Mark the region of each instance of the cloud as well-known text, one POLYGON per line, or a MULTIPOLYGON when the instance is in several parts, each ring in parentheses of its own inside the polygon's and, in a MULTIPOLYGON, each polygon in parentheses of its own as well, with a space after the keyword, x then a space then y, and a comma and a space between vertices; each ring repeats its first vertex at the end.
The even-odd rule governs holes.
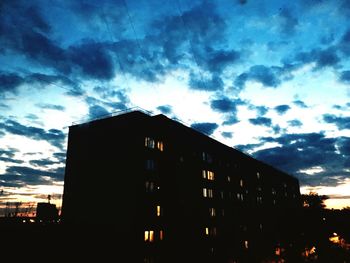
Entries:
POLYGON ((244 89, 245 85, 247 81, 254 81, 260 83, 266 87, 271 87, 275 88, 281 84, 281 80, 280 79, 283 69, 279 67, 267 67, 263 65, 256 65, 251 67, 248 71, 241 74, 235 79, 234 84, 234 85, 240 89, 244 89))
POLYGON ((271 127, 272 125, 272 120, 269 118, 263 117, 259 117, 257 118, 253 118, 249 119, 249 122, 254 125, 257 125, 271 127))
POLYGON ((11 134, 23 136, 36 140, 43 140, 60 149, 64 148, 63 144, 66 137, 66 135, 61 131, 56 129, 44 130, 44 129, 31 126, 26 126, 12 120, 6 120, 5 122, 1 122, 0 125, 0 129, 1 129, 6 132, 11 134))
POLYGON ((18 75, 13 73, 9 73, 1 72, 0 70, 0 96, 2 93, 9 92, 16 94, 17 92, 17 87, 23 84, 24 83, 24 79, 18 75))
MULTIPOLYGON (((258 159, 270 164, 288 173, 295 175, 300 179, 302 184, 317 186, 318 185, 335 185, 342 182, 343 178, 350 176, 350 173, 344 172, 345 164, 347 157, 337 152, 336 144, 343 154, 347 154, 347 148, 343 148, 349 140, 349 138, 328 138, 322 133, 306 133, 304 134, 284 134, 277 138, 267 137, 261 138, 261 143, 278 143, 279 146, 274 147, 257 151, 253 153, 253 156, 258 159), (302 172, 316 166, 322 167, 322 172, 311 176, 303 172, 302 172)), ((248 148, 251 150, 262 145, 258 144, 248 148)))
POLYGON ((219 76, 215 75, 211 76, 211 78, 204 78, 203 74, 198 76, 191 73, 189 77, 189 87, 192 89, 196 90, 211 91, 215 91, 222 90, 224 85, 223 81, 222 80, 219 76))
POLYGON ((89 111, 88 115, 90 120, 102 117, 104 117, 110 114, 108 110, 107 110, 103 107, 98 105, 94 105, 89 107, 89 111))
POLYGON ((331 46, 325 49, 319 49, 321 48, 314 49, 310 51, 304 52, 298 52, 294 57, 290 63, 297 67, 301 67, 301 66, 306 64, 315 63, 315 69, 321 69, 327 67, 336 67, 341 60, 337 53, 337 49, 336 48, 331 46))
POLYGON ((308 107, 303 101, 299 100, 295 100, 294 102, 293 100, 293 104, 301 108, 308 108, 308 107))
POLYGON ((241 56, 239 52, 234 50, 216 50, 214 51, 210 51, 205 54, 206 58, 208 59, 203 59, 203 61, 206 65, 206 68, 211 72, 220 73, 228 66, 234 64, 238 62, 241 56))
POLYGON ((5 157, 0 156, 0 161, 2 161, 8 163, 13 163, 20 164, 24 162, 24 161, 16 159, 5 157))
POLYGON ((223 96, 219 97, 210 101, 210 107, 215 111, 223 113, 236 113, 237 111, 237 105, 242 105, 243 103, 244 102, 239 99, 231 99, 227 97, 223 96))
POLYGON ((172 106, 168 105, 160 105, 162 106, 158 106, 157 109, 158 110, 164 114, 171 114, 172 112, 172 106))
POLYGON ((15 153, 19 152, 19 150, 14 148, 7 148, 9 149, 4 150, 6 149, 0 149, 0 156, 6 156, 11 158, 15 156, 15 153))
POLYGON ((282 115, 286 113, 287 111, 291 109, 292 108, 288 105, 279 105, 274 108, 276 112, 280 115, 282 115))
POLYGON ((348 71, 344 71, 340 73, 340 75, 339 79, 343 82, 349 84, 350 82, 350 70, 346 70, 348 71))
POLYGON ((301 127, 303 125, 301 121, 296 119, 288 121, 288 124, 293 127, 301 127))
POLYGON ((289 36, 295 33, 297 27, 299 23, 297 18, 292 14, 291 9, 287 8, 282 8, 279 14, 279 24, 281 32, 286 36, 289 36))
POLYGON ((223 132, 221 133, 224 138, 232 138, 233 137, 233 133, 231 132, 223 132))
POLYGON ((34 166, 39 166, 44 167, 55 164, 57 164, 60 162, 53 161, 49 159, 39 159, 37 160, 30 160, 29 163, 34 166))
POLYGON ((196 130, 205 134, 209 135, 213 134, 215 130, 219 127, 219 125, 215 123, 208 123, 206 122, 202 123, 193 123, 190 127, 196 130))
POLYGON ((45 184, 45 185, 49 184, 53 181, 63 181, 64 169, 62 168, 52 169, 47 171, 36 169, 26 166, 9 166, 6 170, 5 174, 0 174, 0 185, 4 186, 8 185, 13 186, 19 186, 32 185, 45 184))
POLYGON ((53 157, 55 157, 59 162, 64 163, 65 163, 66 159, 66 152, 55 152, 54 154, 53 152, 53 157))
POLYGON ((60 111, 64 111, 65 109, 65 107, 60 105, 51 104, 45 103, 38 103, 34 105, 42 109, 47 109, 60 111))
POLYGON ((335 115, 331 114, 324 114, 323 116, 323 120, 327 123, 331 123, 336 125, 337 126, 339 130, 350 129, 350 117, 339 117, 335 115))

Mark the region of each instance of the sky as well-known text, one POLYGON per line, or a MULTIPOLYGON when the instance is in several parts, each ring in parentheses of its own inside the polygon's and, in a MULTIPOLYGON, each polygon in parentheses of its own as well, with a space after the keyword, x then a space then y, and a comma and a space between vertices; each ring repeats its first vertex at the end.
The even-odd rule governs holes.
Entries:
POLYGON ((140 107, 155 114, 162 113, 171 118, 175 118, 227 145, 231 146, 294 176, 299 179, 302 193, 316 192, 331 197, 325 202, 328 208, 341 208, 350 205, 350 22, 350 0, 297 0, 293 1, 273 0, 97 0, 74 1, 62 0, 1 0, 0 6, 0 209, 7 202, 42 202, 50 193, 52 202, 60 206, 63 184, 68 128, 73 123, 80 123, 133 107, 140 107))

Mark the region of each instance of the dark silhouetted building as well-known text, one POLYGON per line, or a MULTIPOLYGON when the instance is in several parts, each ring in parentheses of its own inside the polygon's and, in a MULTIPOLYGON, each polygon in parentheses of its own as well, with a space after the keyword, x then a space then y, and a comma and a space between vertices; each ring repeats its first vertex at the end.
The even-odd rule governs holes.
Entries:
POLYGON ((36 219, 43 222, 54 222, 58 220, 58 209, 57 209, 55 204, 40 202, 41 203, 37 203, 36 214, 36 219))
POLYGON ((300 204, 299 184, 297 179, 219 142, 201 133, 163 115, 152 116, 139 111, 131 111, 116 116, 71 126, 69 132, 62 214, 64 223, 92 227, 109 226, 117 243, 125 242, 136 252, 132 255, 139 258, 140 262, 252 262, 279 247, 291 246, 296 226, 296 217, 300 204))

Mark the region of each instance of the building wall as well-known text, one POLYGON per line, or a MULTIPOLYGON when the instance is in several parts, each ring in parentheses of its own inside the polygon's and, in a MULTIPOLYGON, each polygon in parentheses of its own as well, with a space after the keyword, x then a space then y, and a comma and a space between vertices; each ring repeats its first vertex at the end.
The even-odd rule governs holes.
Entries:
POLYGON ((263 253, 271 246, 291 234, 295 224, 300 195, 298 180, 288 175, 237 151, 162 115, 152 117, 139 112, 133 112, 115 117, 70 127, 67 157, 63 206, 63 219, 67 222, 94 224, 110 224, 123 239, 130 239, 138 250, 142 251, 139 256, 151 260, 170 262, 190 257, 195 260, 215 258, 216 263, 219 257, 224 261, 241 257, 251 250, 263 253))

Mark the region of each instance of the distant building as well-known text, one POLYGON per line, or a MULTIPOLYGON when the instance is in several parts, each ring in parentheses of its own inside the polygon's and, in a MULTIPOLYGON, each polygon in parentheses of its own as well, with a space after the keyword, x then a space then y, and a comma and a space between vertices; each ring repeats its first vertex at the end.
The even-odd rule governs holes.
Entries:
POLYGON ((55 204, 40 202, 41 203, 37 203, 36 215, 36 219, 43 222, 52 222, 58 220, 58 209, 57 209, 55 204))
POLYGON ((300 204, 299 184, 297 179, 219 142, 205 135, 163 115, 151 116, 140 111, 134 111, 116 116, 71 126, 69 132, 62 214, 65 224, 108 225, 116 231, 116 239, 120 242, 127 239, 139 252, 140 262, 194 262, 212 261, 217 262, 233 262, 246 259, 253 255, 258 256, 286 243, 297 227, 296 217, 300 204))

